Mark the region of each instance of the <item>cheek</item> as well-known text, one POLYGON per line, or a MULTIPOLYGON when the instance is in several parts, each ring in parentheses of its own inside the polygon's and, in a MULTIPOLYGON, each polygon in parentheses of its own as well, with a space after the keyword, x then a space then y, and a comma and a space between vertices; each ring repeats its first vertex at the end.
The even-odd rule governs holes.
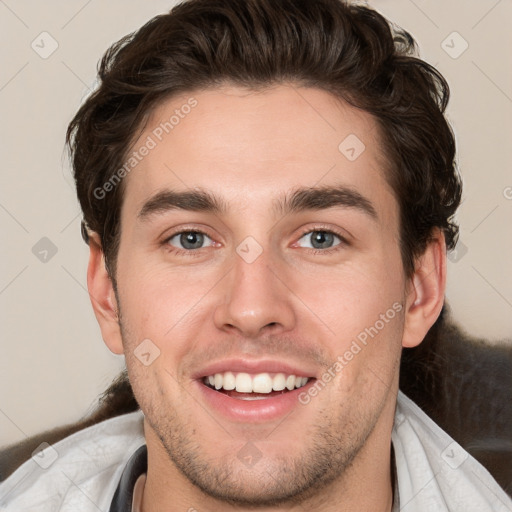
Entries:
POLYGON ((169 309, 169 302, 174 303, 188 290, 176 282, 175 276, 166 276, 158 265, 152 265, 140 258, 125 256, 118 268, 119 293, 123 312, 132 321, 136 321, 138 329, 153 325, 156 318, 165 316, 166 312, 173 313, 169 309))
POLYGON ((326 334, 325 342, 334 360, 348 352, 346 357, 359 362, 349 364, 355 368, 368 358, 380 359, 383 363, 392 364, 399 350, 403 325, 404 280, 399 251, 390 251, 388 256, 382 253, 371 255, 353 264, 334 269, 328 269, 314 275, 304 276, 298 281, 297 293, 310 311, 302 317, 310 324, 315 324, 326 334))
POLYGON ((397 301, 403 300, 404 288, 400 265, 385 265, 379 262, 374 265, 344 267, 338 271, 330 269, 322 275, 318 274, 302 278, 299 287, 300 296, 304 298, 304 303, 312 308, 314 313, 318 314, 319 318, 326 318, 333 325, 359 324, 362 329, 370 319, 375 321, 381 313, 385 313, 397 301))
POLYGON ((209 278, 197 272, 184 272, 158 264, 149 266, 147 262, 125 259, 118 271, 119 295, 124 331, 122 336, 126 351, 141 351, 136 347, 145 342, 150 348, 154 343, 156 352, 160 351, 158 363, 170 368, 172 364, 193 348, 190 344, 190 337, 185 334, 197 330, 197 325, 203 324, 207 312, 203 310, 201 302, 204 298, 206 291, 210 289, 209 278))

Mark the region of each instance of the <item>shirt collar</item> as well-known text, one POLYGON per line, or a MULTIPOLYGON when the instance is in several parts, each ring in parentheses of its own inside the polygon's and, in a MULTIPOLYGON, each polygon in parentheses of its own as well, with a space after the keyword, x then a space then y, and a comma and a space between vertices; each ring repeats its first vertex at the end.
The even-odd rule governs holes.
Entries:
POLYGON ((112 500, 110 507, 109 512, 124 512, 132 510, 133 493, 135 484, 139 476, 147 472, 147 446, 143 445, 132 455, 122 473, 121 478, 112 500))

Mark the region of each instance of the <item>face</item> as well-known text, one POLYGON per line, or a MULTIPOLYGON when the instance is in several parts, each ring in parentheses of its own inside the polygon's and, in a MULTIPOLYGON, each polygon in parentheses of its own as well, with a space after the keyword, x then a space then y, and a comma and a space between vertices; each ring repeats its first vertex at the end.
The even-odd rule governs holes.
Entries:
POLYGON ((297 499, 343 478, 372 445, 390 433, 397 388, 397 373, 403 333, 407 283, 400 258, 398 205, 385 178, 385 164, 376 124, 370 115, 354 109, 321 90, 282 86, 258 92, 232 87, 198 91, 168 100, 151 113, 144 132, 131 150, 144 155, 126 176, 116 279, 123 349, 134 392, 144 413, 148 448, 163 455, 188 482, 208 495, 233 503, 259 505, 297 499))

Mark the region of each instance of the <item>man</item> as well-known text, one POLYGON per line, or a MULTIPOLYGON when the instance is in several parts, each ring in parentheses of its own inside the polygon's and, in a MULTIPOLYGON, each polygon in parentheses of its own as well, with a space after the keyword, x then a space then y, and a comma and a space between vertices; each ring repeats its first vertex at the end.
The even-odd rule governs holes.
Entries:
POLYGON ((446 82, 433 68, 412 56, 413 41, 405 31, 392 33, 386 20, 372 9, 334 0, 303 2, 288 0, 188 0, 113 46, 101 62, 99 86, 75 116, 68 130, 79 200, 83 211, 90 248, 88 288, 105 343, 115 353, 125 355, 130 382, 141 411, 100 423, 48 447, 40 456, 59 455, 46 470, 30 460, 0 486, 1 505, 7 510, 214 511, 244 510, 511 511, 512 503, 488 472, 397 389, 402 348, 419 346, 443 308, 447 250, 454 246, 458 229, 451 220, 460 200, 460 184, 454 164, 454 139, 443 114, 449 96, 446 82))

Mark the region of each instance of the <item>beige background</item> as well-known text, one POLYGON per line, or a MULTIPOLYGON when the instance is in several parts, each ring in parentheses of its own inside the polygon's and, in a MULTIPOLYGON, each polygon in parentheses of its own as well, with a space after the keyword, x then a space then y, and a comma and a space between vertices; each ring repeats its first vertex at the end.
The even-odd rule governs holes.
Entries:
MULTIPOLYGON (((111 354, 103 344, 86 292, 86 268, 88 252, 79 235, 80 215, 63 144, 66 125, 94 83, 97 62, 110 44, 174 4, 170 1, 74 1, 0 0, 0 31, 2 35, 0 81, 1 146, 0 223, 2 231, 0 283, 0 325, 2 355, 0 359, 0 445, 22 439, 41 430, 80 418, 94 403, 97 397, 123 365, 123 358, 111 354), (56 254, 48 253, 46 262, 40 261, 43 236, 49 238, 56 254), (52 39, 59 45, 53 54, 44 59, 31 47, 32 41, 40 53, 51 49, 52 39)), ((460 166, 465 185, 464 202, 457 217, 461 225, 461 246, 449 265, 448 299, 459 322, 472 333, 496 340, 512 336, 512 125, 512 72, 510 64, 512 5, 509 0, 448 1, 444 0, 376 0, 368 2, 396 23, 410 31, 419 42, 422 57, 439 68, 451 85, 453 97, 448 114, 457 135, 460 166), (457 57, 467 43, 469 48, 457 57)))

